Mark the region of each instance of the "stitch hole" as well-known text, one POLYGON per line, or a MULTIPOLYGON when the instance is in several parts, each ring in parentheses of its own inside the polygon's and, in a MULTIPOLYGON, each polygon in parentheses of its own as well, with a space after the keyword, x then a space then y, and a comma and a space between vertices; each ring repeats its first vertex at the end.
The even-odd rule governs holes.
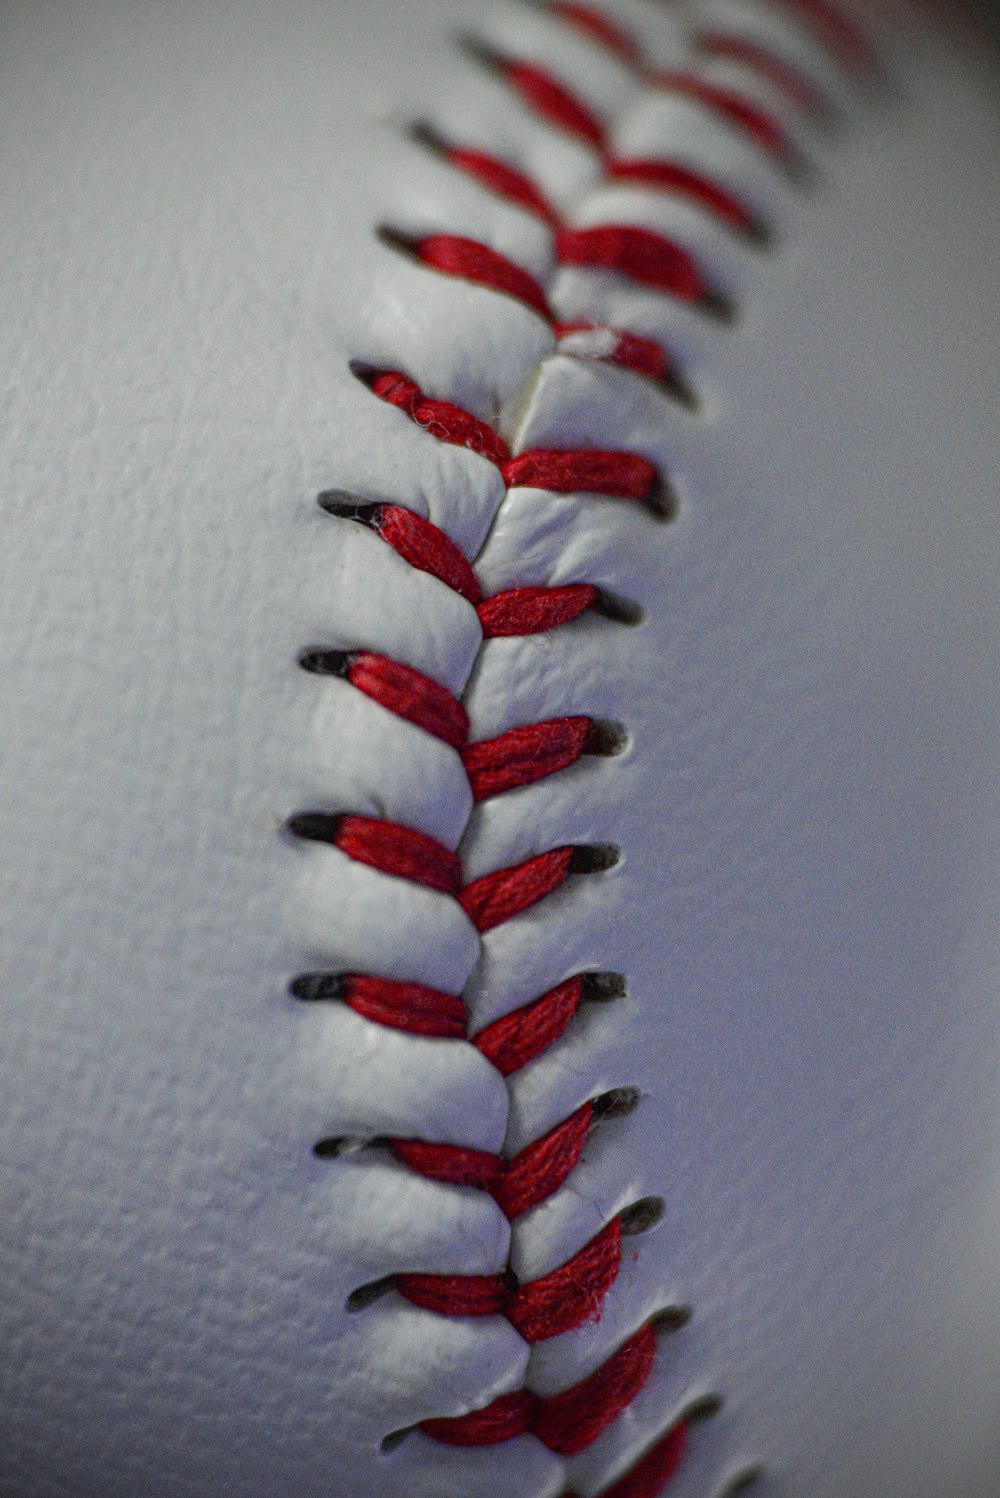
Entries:
POLYGON ((661 1221, 665 1211, 665 1203, 661 1197, 645 1197, 624 1210, 619 1217, 622 1234, 626 1236, 638 1236, 652 1229, 661 1221))
POLYGON ((713 1418, 721 1411, 724 1406, 725 1402, 721 1395, 711 1393, 699 1397, 686 1407, 684 1411, 684 1416, 688 1421, 697 1422, 713 1418))
POLYGON ((616 596, 603 590, 598 589, 590 609, 601 617, 613 622, 633 627, 641 623, 645 616, 645 611, 638 603, 616 596))
POLYGON ((395 1291, 395 1281, 393 1276, 389 1276, 358 1288, 349 1295, 345 1303, 345 1310, 349 1313, 356 1313, 364 1310, 395 1291))
POLYGON ((621 858, 620 850, 613 845, 581 845, 573 848, 569 862, 568 875, 586 875, 608 871, 617 865, 621 858))
POLYGON ((379 225, 376 230, 376 237, 383 245, 403 255, 416 263, 421 263, 417 251, 417 239, 387 225, 379 225))
POLYGON ((299 653, 298 664, 305 671, 313 674, 343 678, 348 674, 351 664, 351 652, 328 649, 321 647, 310 647, 299 653))
POLYGON ((638 1088, 624 1087, 609 1091, 593 1099, 591 1105, 592 1115, 596 1123, 623 1118, 629 1115, 639 1104, 642 1096, 638 1088))
POLYGON ((619 756, 628 745, 628 735, 622 724, 604 720, 592 720, 582 751, 585 756, 607 758, 619 756))
POLYGON ((393 1432, 383 1438, 380 1444, 380 1451, 384 1454, 389 1454, 400 1446, 406 1438, 420 1428, 416 1424, 393 1432))
POLYGON ((665 1307, 651 1318, 651 1324, 656 1332, 666 1335, 672 1335, 684 1329, 691 1321, 693 1314, 692 1308, 684 1303, 680 1305, 665 1307))
POLYGON ((732 1477, 719 1492, 718 1498, 737 1498, 737 1495, 744 1493, 757 1484, 763 1478, 765 1470, 762 1466, 757 1465, 746 1468, 732 1477))
POLYGON ((585 1002, 611 1002, 626 997, 626 983, 623 975, 611 972, 596 972, 585 972, 581 975, 582 987, 582 997, 585 1002))
POLYGON ((379 502, 367 501, 347 491, 332 489, 318 493, 316 502, 324 512, 340 518, 352 519, 370 525, 375 523, 381 506, 379 502))
POLYGON ((329 1137, 320 1139, 313 1147, 313 1153, 316 1158, 323 1160, 335 1159, 348 1152, 356 1142, 342 1137, 329 1137))
POLYGON ((341 815, 318 812, 307 812, 297 814, 288 819, 286 826, 288 833, 301 840, 331 843, 336 837, 342 821, 341 815))
POLYGON ((327 972, 312 972, 299 975, 290 982, 288 991, 292 997, 307 1003, 326 1001, 342 1001, 345 995, 345 986, 342 974, 327 972))
POLYGON ((675 520, 679 510, 679 501, 668 479, 662 473, 658 473, 642 503, 655 519, 662 522, 675 520))
POLYGON ((454 38, 454 44, 465 57, 478 66, 494 74, 502 71, 505 60, 503 54, 480 39, 468 33, 459 33, 454 38))

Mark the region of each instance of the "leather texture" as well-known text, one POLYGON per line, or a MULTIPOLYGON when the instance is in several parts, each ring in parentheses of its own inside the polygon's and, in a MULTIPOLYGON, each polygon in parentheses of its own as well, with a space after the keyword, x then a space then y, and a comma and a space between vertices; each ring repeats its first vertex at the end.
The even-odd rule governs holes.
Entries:
POLYGON ((723 1394, 723 1412, 696 1430, 675 1498, 717 1498, 729 1476, 761 1463, 760 1498, 995 1498, 1000 1491, 1000 1115, 996 841, 997 109, 985 65, 963 42, 888 4, 867 16, 891 62, 891 92, 857 89, 781 5, 759 0, 611 4, 666 68, 685 62, 696 22, 774 42, 828 89, 844 119, 826 134, 785 111, 811 176, 795 183, 694 103, 643 95, 625 66, 538 9, 452 0, 15 1, 4 11, 0 113, 9 255, 0 323, 4 383, 0 847, 4 864, 0 1492, 7 1498, 488 1498, 597 1494, 701 1393, 723 1394), (382 650, 464 693, 476 738, 568 712, 624 724, 628 748, 474 808, 454 751, 339 683, 297 669, 302 647, 382 650), (467 1042, 428 1041, 287 996, 289 978, 312 967, 368 970, 465 993, 480 1026, 584 968, 623 972, 628 998, 592 1009, 509 1087, 467 1042), (282 832, 300 808, 349 810, 405 822, 460 850, 468 879, 569 841, 616 844, 623 860, 480 939, 455 903, 282 832), (503 1319, 448 1321, 391 1296, 350 1313, 350 1292, 395 1271, 545 1274, 627 1204, 662 1196, 663 1222, 633 1243, 599 1322, 531 1349, 503 1319), (405 138, 414 117, 484 149, 518 151, 574 223, 641 222, 692 247, 739 310, 731 327, 603 274, 553 267, 550 231, 405 138), (426 1417, 461 1413, 524 1381, 545 1394, 582 1378, 653 1312, 681 1302, 694 1308, 634 1406, 591 1448, 566 1462, 527 1437, 481 1452, 383 1438, 426 1417), (776 226, 773 248, 746 246, 693 207, 631 187, 600 185, 585 148, 534 120, 452 44, 471 32, 549 65, 611 117, 623 152, 675 151, 755 201, 776 226), (644 453, 672 477, 681 511, 669 525, 622 501, 512 490, 479 455, 437 442, 353 378, 348 360, 397 370, 501 427, 516 447, 603 445, 644 453), (314 495, 335 487, 426 513, 475 560, 486 589, 588 580, 644 609, 632 629, 591 616, 551 636, 483 642, 473 608, 356 525, 321 513, 314 495), (317 1160, 320 1137, 397 1134, 491 1150, 520 1148, 590 1098, 617 1086, 641 1089, 639 1109, 602 1131, 565 1187, 514 1231, 486 1195, 420 1179, 376 1149, 317 1160), (410 262, 376 238, 381 226, 478 238, 543 278, 562 317, 598 316, 665 342, 703 403, 695 415, 627 372, 553 353, 551 330, 517 302, 410 262))

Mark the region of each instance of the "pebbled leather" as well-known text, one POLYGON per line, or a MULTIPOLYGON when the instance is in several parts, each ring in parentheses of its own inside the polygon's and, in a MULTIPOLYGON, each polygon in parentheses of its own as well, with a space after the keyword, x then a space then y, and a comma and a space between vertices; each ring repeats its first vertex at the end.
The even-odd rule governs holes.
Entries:
POLYGON ((691 102, 636 97, 626 69, 542 14, 457 0, 232 3, 18 0, 5 13, 0 110, 10 254, 0 321, 5 380, 0 625, 4 1218, 0 1234, 0 1491, 5 1497, 470 1498, 597 1494, 698 1394, 720 1391, 724 1411, 698 1430, 672 1496, 715 1498, 727 1476, 760 1461, 762 1498, 997 1498, 998 1304, 995 690, 996 194, 997 110, 981 65, 957 40, 881 15, 896 96, 856 91, 780 6, 751 0, 612 5, 668 68, 686 57, 690 24, 724 24, 777 44, 821 82, 845 117, 835 134, 792 124, 814 179, 796 186, 691 102), (638 1087, 636 1112, 601 1132, 564 1188, 517 1227, 514 1268, 544 1275, 632 1201, 663 1197, 664 1221, 635 1242, 600 1322, 532 1349, 531 1385, 545 1394, 577 1381, 663 1305, 694 1307, 634 1406, 592 1448, 564 1462, 529 1438, 479 1452, 382 1438, 420 1419, 476 1408, 524 1380, 528 1349, 506 1321, 437 1319, 393 1296, 350 1312, 350 1293, 395 1271, 491 1275, 506 1264, 511 1230, 488 1197, 417 1178, 378 1150, 315 1159, 316 1139, 393 1133, 493 1151, 521 1149, 591 1096, 638 1087), (465 693, 475 739, 572 711, 624 724, 628 748, 474 808, 450 749, 295 661, 312 644, 383 651, 465 693), (624 215, 694 248, 740 311, 730 328, 602 275, 553 267, 550 232, 403 138, 402 125, 429 115, 467 144, 516 150, 575 225, 624 215), (398 818, 461 850, 468 879, 567 841, 618 845, 621 863, 479 940, 455 903, 284 835, 286 818, 306 806, 398 818), (627 975, 627 1000, 585 1010, 555 1047, 506 1086, 471 1045, 406 1036, 286 994, 295 972, 371 962, 384 974, 464 993, 477 1027, 589 967, 627 975), (599 186, 584 148, 532 120, 451 45, 463 30, 527 52, 615 115, 619 148, 637 156, 665 143, 759 204, 777 230, 772 251, 745 247, 694 208, 626 186, 599 186), (613 500, 509 493, 484 458, 436 442, 355 380, 347 361, 400 370, 532 446, 621 445, 661 465, 681 495, 674 523, 613 500), (590 616, 548 637, 482 642, 473 608, 313 500, 331 486, 412 506, 462 545, 487 589, 589 580, 645 610, 630 630, 590 616), (552 355, 551 332, 526 307, 405 260, 375 236, 383 226, 477 237, 545 280, 560 317, 596 315, 667 342, 703 402, 696 416, 623 371, 552 355))

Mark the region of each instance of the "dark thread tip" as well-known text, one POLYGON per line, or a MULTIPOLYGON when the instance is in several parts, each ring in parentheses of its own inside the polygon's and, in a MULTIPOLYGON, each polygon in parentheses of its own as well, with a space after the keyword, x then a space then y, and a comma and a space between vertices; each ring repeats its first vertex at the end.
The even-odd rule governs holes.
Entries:
POLYGON ((345 1308, 348 1313, 356 1313, 366 1309, 394 1291, 395 1285, 394 1277, 390 1276, 360 1287, 349 1295, 345 1303, 345 1308))
POLYGON ((295 998, 303 1002, 338 1001, 343 1000, 345 993, 345 980, 341 974, 317 972, 302 974, 293 979, 289 985, 289 992, 295 998))
POLYGON ((450 148, 449 143, 433 124, 426 120, 419 119, 412 122, 407 131, 409 138, 415 143, 437 155, 442 156, 446 155, 450 148))
POLYGON ((336 517, 354 520, 373 528, 377 527, 382 508, 381 503, 368 501, 347 491, 334 489, 320 492, 317 496, 317 503, 322 510, 336 517))
POLYGON ((356 379, 370 389, 376 380, 384 371, 377 366, 372 365, 363 360, 351 359, 348 363, 349 370, 356 379))
POLYGON ((298 813, 289 819, 286 825, 289 833, 298 838, 309 841, 334 842, 342 819, 339 815, 319 812, 298 813))
POLYGON ((313 1147, 313 1153, 316 1158, 323 1160, 335 1159, 343 1153, 348 1144, 347 1140, 337 1137, 329 1137, 318 1140, 313 1147))
POLYGON ((601 1003, 615 1001, 624 997, 626 993, 626 983, 623 975, 611 972, 587 972, 582 975, 582 997, 584 1001, 601 1003))
POLYGON ((718 288, 710 288, 705 291, 698 305, 700 310, 717 322, 726 325, 731 325, 735 323, 737 315, 735 303, 718 288))
POLYGON ((693 1401, 684 1411, 685 1418, 691 1422, 698 1422, 713 1418, 723 1409, 725 1401, 719 1394, 706 1394, 693 1401))
MULTIPOLYGON (((384 245, 411 258, 415 257, 418 240, 389 225, 383 224, 376 229, 376 237, 384 245)), ((380 371, 375 371, 376 376, 380 371)))
POLYGON ((624 1118, 634 1111, 642 1098, 639 1089, 632 1087, 623 1087, 611 1090, 595 1098, 591 1104, 593 1117, 598 1122, 624 1118))
POLYGON ((309 647, 299 653, 298 664, 302 669, 312 674, 344 678, 348 676, 353 659, 352 652, 333 650, 322 647, 309 647))
POLYGON ((621 1232, 625 1236, 637 1236, 649 1231, 662 1220, 665 1210, 665 1203, 661 1197, 648 1197, 640 1200, 624 1210, 620 1215, 621 1232))
POLYGON ((679 510, 679 502, 670 482, 662 473, 654 481, 643 502, 648 511, 660 522, 666 522, 675 519, 679 510))
POLYGON ((593 612, 609 621, 633 627, 641 623, 644 617, 644 611, 638 603, 618 597, 599 589, 591 606, 593 612))
POLYGON ((737 1498, 738 1495, 746 1492, 760 1481, 764 1475, 764 1468, 760 1465, 749 1467, 732 1477, 721 1490, 719 1498, 737 1498))
POLYGON ((655 1331, 665 1335, 672 1335, 682 1330, 692 1321, 693 1309, 687 1305, 677 1305, 664 1308, 652 1318, 652 1324, 655 1331))
POLYGON ((413 1433, 418 1430, 419 1426, 410 1426, 391 1433, 384 1437, 380 1444, 380 1449, 383 1454, 388 1454, 395 1450, 413 1433))
POLYGON ((701 402, 693 388, 676 369, 670 368, 655 382, 664 394, 690 412, 697 413, 701 408, 701 402))
POLYGON ((620 862, 620 851, 612 845, 584 845, 573 848, 570 859, 568 873, 579 875, 586 875, 608 871, 620 862))
POLYGON ((501 72, 505 64, 505 60, 502 54, 483 40, 468 33, 460 33, 455 40, 459 50, 470 60, 494 73, 501 72))
POLYGON ((628 742, 628 736, 622 724, 603 720, 593 720, 582 750, 585 755, 597 757, 615 757, 623 752, 628 742))

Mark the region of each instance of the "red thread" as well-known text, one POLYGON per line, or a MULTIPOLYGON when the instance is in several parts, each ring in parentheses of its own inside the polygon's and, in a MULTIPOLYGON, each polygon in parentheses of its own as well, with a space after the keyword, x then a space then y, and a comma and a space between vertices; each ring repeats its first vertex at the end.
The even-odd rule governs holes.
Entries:
POLYGON ((606 174, 614 180, 639 182, 645 186, 671 192, 687 198, 709 211, 725 223, 745 233, 754 227, 755 219, 750 209, 735 196, 709 179, 674 162, 660 160, 613 158, 606 160, 606 174))
POLYGON ((700 302, 707 299, 708 288, 691 255, 672 241, 652 231, 634 226, 610 224, 589 228, 562 229, 556 236, 556 251, 559 263, 591 269, 603 269, 613 271, 637 283, 674 296, 685 302, 700 302))
POLYGON ((769 83, 785 94, 793 105, 807 113, 816 114, 822 110, 822 102, 818 90, 807 77, 763 47, 742 39, 719 32, 708 31, 697 38, 697 47, 716 57, 734 61, 755 71, 769 83))
POLYGON ((557 0, 552 8, 555 13, 605 46, 624 60, 635 63, 638 59, 638 51, 635 44, 629 36, 600 12, 585 4, 576 3, 572 0, 557 0))
POLYGON ((515 588, 492 596, 479 604, 477 610, 485 638, 516 637, 544 632, 575 619, 593 605, 597 598, 597 589, 588 584, 572 584, 554 588, 534 587, 515 588))
MULTIPOLYGON (((682 1419, 634 1466, 621 1478, 602 1490, 596 1498, 659 1498, 679 1469, 686 1453, 688 1441, 688 1422, 682 1419)), ((566 1492, 561 1498, 576 1498, 572 1492, 566 1492)))
MULTIPOLYGON (((471 566, 457 545, 439 528, 427 519, 399 506, 380 505, 376 529, 383 539, 396 550, 401 557, 417 570, 431 574, 473 604, 478 604, 481 597, 480 585, 471 566)), ((384 376, 402 381, 404 376, 384 376)))
POLYGON ((436 840, 414 829, 385 820, 353 815, 341 816, 333 841, 338 848, 352 858, 385 873, 409 880, 440 892, 456 895, 461 887, 462 872, 459 857, 436 840))
POLYGON ((568 876, 574 851, 573 847, 562 847, 534 857, 517 866, 501 869, 480 878, 467 885, 460 895, 460 902, 477 930, 484 934, 532 906, 560 887, 568 876))
POLYGON ((468 716, 458 699, 444 687, 410 667, 380 655, 364 651, 352 655, 346 678, 352 685, 389 710, 420 727, 458 750, 467 742, 469 727, 468 716))
POLYGON ((486 153, 472 148, 452 147, 446 150, 445 157, 455 167, 466 172, 499 196, 516 203, 541 217, 547 222, 554 225, 558 222, 558 216, 534 181, 524 173, 486 153))
POLYGON ((402 410, 418 425, 440 441, 468 448, 498 465, 510 454, 506 444, 492 427, 451 402, 426 397, 412 380, 398 372, 382 372, 371 381, 371 388, 376 395, 402 410))
POLYGON ((866 37, 842 12, 825 0, 783 0, 790 9, 799 13, 826 47, 849 69, 868 71, 878 66, 874 50, 866 37))
POLYGON ((568 717, 515 728, 493 739, 468 745, 461 754, 474 798, 478 802, 520 786, 531 784, 572 764, 584 753, 593 729, 592 721, 586 717, 568 717))
MULTIPOLYGON (((614 342, 610 350, 594 356, 604 362, 615 364, 652 379, 663 380, 669 372, 670 362, 664 350, 653 340, 603 324, 583 320, 572 322, 559 322, 554 325, 555 336, 560 340, 582 333, 590 333, 610 335, 614 342)), ((585 353, 581 357, 592 357, 585 353)))
POLYGON ((501 64, 502 75, 526 103, 546 119, 599 149, 604 143, 604 128, 597 114, 542 68, 524 61, 507 61, 501 64))
POLYGON ((652 74, 650 81, 656 85, 706 106, 743 131, 765 150, 779 158, 789 155, 789 142, 786 132, 766 111, 734 91, 708 82, 694 75, 674 72, 652 74))
POLYGON ((600 1318, 605 1297, 617 1277, 621 1261, 621 1226, 617 1217, 571 1259, 551 1273, 529 1284, 519 1285, 511 1274, 459 1276, 415 1273, 396 1275, 395 1286, 406 1299, 431 1312, 452 1317, 503 1315, 530 1345, 548 1339, 600 1318))
POLYGON ((559 1394, 545 1398, 524 1389, 500 1396, 486 1407, 462 1416, 431 1419, 421 1423, 422 1432, 440 1443, 457 1446, 490 1446, 530 1432, 557 1455, 573 1456, 587 1447, 624 1412, 646 1383, 655 1359, 655 1333, 648 1322, 598 1369, 584 1380, 559 1394))
POLYGON ((645 499, 651 494, 657 479, 656 467, 647 459, 637 454, 604 450, 558 450, 532 449, 510 459, 501 469, 507 487, 533 487, 560 494, 581 493, 597 493, 625 499, 645 499))
POLYGON ((511 1075, 539 1056, 564 1033, 582 1001, 583 985, 581 977, 574 977, 561 984, 538 999, 513 1011, 494 1022, 473 1037, 473 1043, 504 1077, 511 1075))
POLYGON ((573 1114, 540 1139, 529 1145, 509 1163, 498 1180, 489 1188, 508 1220, 516 1219, 557 1191, 577 1164, 587 1139, 593 1121, 593 1105, 587 1102, 573 1114))
POLYGON ((505 1163, 499 1155, 463 1147, 430 1143, 412 1140, 392 1139, 387 1142, 399 1160, 413 1171, 427 1178, 447 1184, 468 1186, 492 1192, 501 1186, 505 1170, 505 1163))
POLYGON ((548 319, 551 315, 545 293, 536 279, 505 256, 478 241, 454 235, 436 234, 422 239, 416 247, 416 253, 424 263, 443 273, 465 279, 521 300, 548 319))
POLYGON ((444 1039, 460 1039, 465 1037, 467 1020, 465 1007, 461 998, 422 985, 357 974, 348 974, 342 979, 343 1001, 361 1016, 388 1027, 423 1036, 444 1039))

